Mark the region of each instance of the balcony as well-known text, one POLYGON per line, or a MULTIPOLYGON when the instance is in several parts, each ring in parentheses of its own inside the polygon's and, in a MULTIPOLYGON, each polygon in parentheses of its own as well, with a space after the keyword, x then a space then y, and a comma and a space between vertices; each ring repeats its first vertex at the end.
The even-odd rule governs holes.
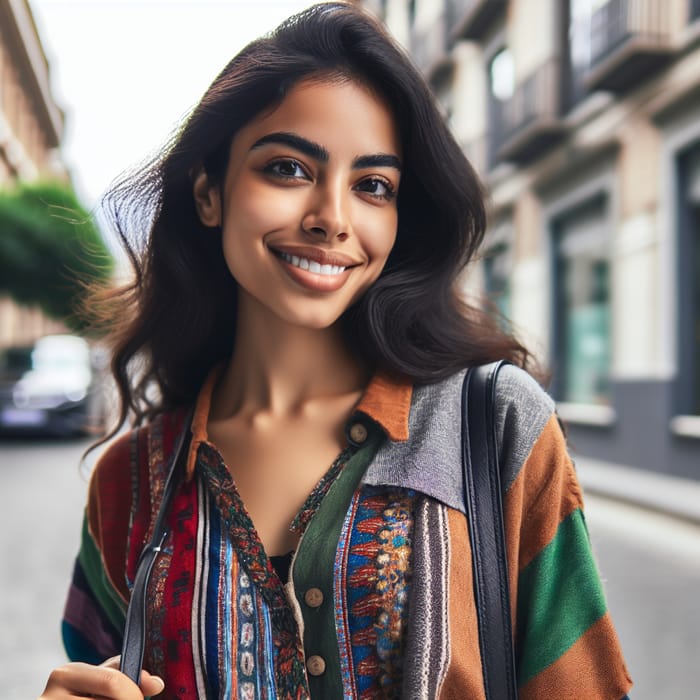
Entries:
POLYGON ((453 66, 453 62, 447 51, 447 17, 443 14, 440 19, 421 31, 414 30, 411 39, 411 54, 414 61, 432 85, 438 85, 450 76, 453 66))
POLYGON ((446 4, 448 21, 450 29, 450 40, 453 41, 460 38, 475 40, 480 40, 498 18, 504 14, 507 7, 507 0, 447 0, 446 4))
POLYGON ((591 15, 589 32, 590 60, 584 79, 586 87, 590 90, 607 90, 621 92, 635 85, 666 65, 672 54, 671 33, 671 3, 654 0, 609 0, 591 15))
POLYGON ((560 60, 553 58, 544 63, 516 86, 512 97, 504 101, 492 100, 492 137, 491 166, 498 160, 523 164, 529 162, 560 141, 566 132, 561 118, 562 98, 561 80, 562 74, 560 60))

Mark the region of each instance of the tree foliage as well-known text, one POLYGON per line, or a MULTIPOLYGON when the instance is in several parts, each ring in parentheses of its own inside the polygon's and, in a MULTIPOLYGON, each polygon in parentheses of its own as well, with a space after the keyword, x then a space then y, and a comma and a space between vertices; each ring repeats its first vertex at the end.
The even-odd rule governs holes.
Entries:
POLYGON ((46 182, 17 185, 13 190, 0 191, 0 293, 8 294, 21 304, 38 304, 48 316, 61 320, 76 330, 83 329, 85 322, 80 313, 88 286, 108 281, 114 266, 114 262, 92 218, 79 203, 71 188, 61 183, 46 182))

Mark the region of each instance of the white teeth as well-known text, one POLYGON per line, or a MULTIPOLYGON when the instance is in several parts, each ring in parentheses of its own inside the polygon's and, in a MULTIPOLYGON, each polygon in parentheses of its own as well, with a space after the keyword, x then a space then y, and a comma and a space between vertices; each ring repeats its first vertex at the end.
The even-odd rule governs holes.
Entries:
POLYGON ((281 256, 285 261, 298 268, 309 271, 313 273, 325 275, 339 275, 346 269, 344 266, 328 265, 330 264, 321 265, 320 263, 301 257, 284 253, 280 253, 281 256))

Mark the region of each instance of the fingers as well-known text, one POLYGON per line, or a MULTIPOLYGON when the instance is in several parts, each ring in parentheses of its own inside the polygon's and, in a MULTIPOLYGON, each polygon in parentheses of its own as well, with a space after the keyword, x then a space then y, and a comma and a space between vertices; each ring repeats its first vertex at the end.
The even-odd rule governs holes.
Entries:
POLYGON ((40 697, 44 700, 69 698, 76 696, 90 696, 114 700, 143 700, 143 696, 139 688, 126 676, 115 669, 103 666, 94 666, 82 663, 71 663, 54 670, 50 676, 44 694, 40 697))
MULTIPOLYGON (((99 667, 82 663, 71 663, 54 670, 50 676, 45 689, 39 700, 66 700, 70 698, 90 696, 107 700, 143 700, 144 696, 152 696, 160 694, 164 688, 164 682, 158 677, 143 671, 140 680, 140 688, 114 666, 114 659, 110 659, 99 667)), ((116 663, 118 667, 118 657, 116 663)))
MULTIPOLYGON (((155 696, 161 693, 164 689, 165 685, 162 679, 157 676, 152 675, 145 670, 141 672, 139 685, 145 697, 155 696)), ((120 661, 120 656, 115 656, 108 659, 101 664, 101 667, 119 669, 120 661)))
POLYGON ((140 679, 140 688, 145 697, 157 696, 165 689, 165 682, 159 677, 151 674, 146 671, 142 671, 140 679))

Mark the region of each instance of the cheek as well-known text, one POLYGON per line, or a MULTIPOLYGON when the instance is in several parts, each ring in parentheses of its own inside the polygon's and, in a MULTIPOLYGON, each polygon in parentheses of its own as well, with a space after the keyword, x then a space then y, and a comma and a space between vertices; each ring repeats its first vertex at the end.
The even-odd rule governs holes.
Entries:
POLYGON ((398 219, 395 213, 392 215, 388 215, 375 225, 367 230, 365 248, 373 262, 383 267, 394 246, 396 240, 398 219))
POLYGON ((270 199, 269 192, 260 187, 248 187, 243 191, 239 188, 235 196, 229 199, 229 208, 228 217, 232 228, 245 230, 254 233, 266 232, 285 219, 288 215, 284 202, 275 202, 275 206, 270 206, 270 199))

